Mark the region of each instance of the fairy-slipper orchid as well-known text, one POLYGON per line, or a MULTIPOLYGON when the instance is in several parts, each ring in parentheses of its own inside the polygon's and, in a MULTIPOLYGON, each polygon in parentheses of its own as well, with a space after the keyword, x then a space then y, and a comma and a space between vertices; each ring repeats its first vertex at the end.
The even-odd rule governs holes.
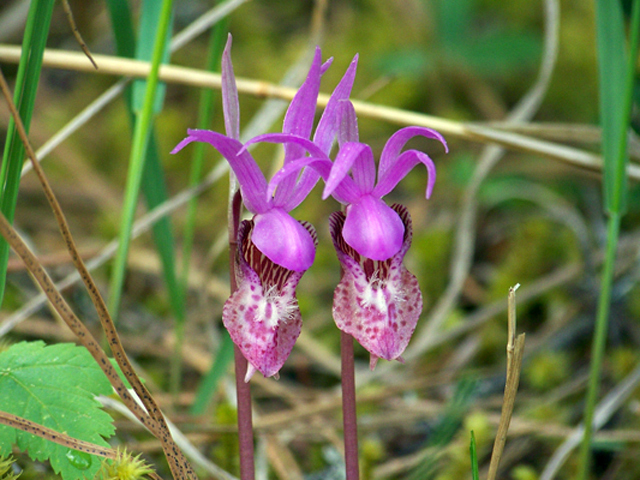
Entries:
POLYGON ((422 297, 417 280, 403 265, 403 259, 411 244, 412 232, 411 219, 405 207, 397 204, 390 207, 403 223, 403 241, 399 250, 386 260, 374 260, 361 255, 345 241, 343 234, 346 224, 344 212, 334 212, 330 218, 330 230, 336 252, 342 267, 342 277, 334 293, 333 316, 338 328, 354 337, 371 355, 371 369, 375 367, 378 358, 389 360, 400 360, 415 328, 422 309, 422 297))
MULTIPOLYGON (((287 269, 273 262, 262 253, 252 238, 257 231, 254 221, 245 221, 240 224, 238 239, 238 250, 236 259, 238 288, 225 303, 223 310, 223 322, 233 341, 238 346, 249 363, 245 381, 248 381, 257 369, 266 377, 277 375, 290 353, 300 333, 302 322, 296 296, 296 287, 304 272, 287 269)), ((299 227, 306 230, 315 245, 317 239, 315 231, 311 225, 302 221, 299 227)))
MULTIPOLYGON (((207 130, 188 130, 188 136, 178 144, 172 153, 176 153, 189 143, 196 141, 209 143, 227 160, 237 179, 245 206, 254 215, 251 221, 242 223, 238 237, 239 253, 236 260, 238 289, 225 304, 223 311, 223 323, 249 363, 246 381, 257 369, 268 377, 277 374, 289 354, 300 331, 301 320, 294 291, 302 275, 312 265, 315 255, 316 235, 312 225, 299 222, 288 213, 301 203, 317 182, 320 174, 310 169, 301 175, 284 179, 277 190, 268 191, 268 184, 257 163, 240 141, 240 119, 237 88, 230 55, 231 41, 230 35, 222 58, 222 98, 226 135, 207 130)), ((311 136, 321 77, 332 61, 322 64, 320 49, 316 49, 312 64, 306 79, 292 100, 284 119, 283 135, 307 138, 311 136)), ((321 118, 314 136, 328 153, 331 147, 338 127, 335 99, 332 109, 321 118)), ((293 144, 285 146, 285 166, 305 152, 301 147, 293 144)), ((335 93, 336 99, 348 98, 351 88, 352 80, 335 93)))

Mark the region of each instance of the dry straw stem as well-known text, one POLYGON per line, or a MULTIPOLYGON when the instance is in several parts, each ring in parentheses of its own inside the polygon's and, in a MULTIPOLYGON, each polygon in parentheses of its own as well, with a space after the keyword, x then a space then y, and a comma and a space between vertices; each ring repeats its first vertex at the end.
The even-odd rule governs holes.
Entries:
POLYGON ((487 480, 495 480, 497 473, 499 464, 504 448, 518 388, 522 360, 524 349, 525 334, 520 334, 516 339, 516 307, 515 292, 518 288, 519 284, 509 289, 508 304, 508 332, 507 355, 507 373, 502 410, 491 458, 487 480))
POLYGON ((98 69, 98 66, 93 58, 76 25, 71 8, 67 0, 62 0, 62 4, 69 23, 69 25, 75 38, 83 52, 90 61, 96 70, 98 69))
POLYGON ((93 443, 77 439, 39 424, 5 412, 0 412, 0 424, 8 426, 37 436, 66 447, 83 452, 111 459, 116 459, 116 451, 110 448, 101 446, 93 443))
MULTIPOLYGON (((599 172, 602 167, 602 160, 600 156, 575 148, 481 125, 457 122, 441 118, 360 101, 353 101, 354 107, 359 115, 386 121, 400 125, 416 125, 437 129, 443 134, 477 142, 497 144, 507 148, 528 152, 599 172)), ((163 64, 160 69, 160 79, 164 82, 219 89, 221 84, 220 75, 196 69, 163 64)), ((100 68, 97 73, 140 78, 145 78, 149 73, 151 65, 147 62, 104 55, 93 55, 100 68)), ((96 73, 82 53, 48 49, 44 53, 43 65, 47 67, 96 73)), ((261 97, 270 97, 291 100, 296 93, 296 89, 277 85, 267 82, 237 78, 238 92, 261 97)), ((0 61, 18 63, 22 49, 18 46, 0 45, 0 61)), ((628 176, 636 181, 640 180, 640 166, 631 163, 628 167, 628 176)), ((329 96, 325 93, 318 96, 318 103, 320 107, 326 106, 329 96)))
POLYGON ((0 231, 7 241, 21 258, 55 309, 98 363, 124 402, 162 443, 174 477, 179 478, 196 478, 192 468, 173 441, 160 409, 135 372, 126 355, 105 304, 78 251, 61 208, 36 157, 14 103, 4 76, 0 70, 0 88, 7 102, 26 152, 31 161, 55 216, 73 262, 85 285, 98 314, 109 344, 115 357, 123 372, 144 404, 146 412, 139 407, 128 391, 99 344, 78 318, 64 299, 39 261, 3 215, 0 218, 0 231))

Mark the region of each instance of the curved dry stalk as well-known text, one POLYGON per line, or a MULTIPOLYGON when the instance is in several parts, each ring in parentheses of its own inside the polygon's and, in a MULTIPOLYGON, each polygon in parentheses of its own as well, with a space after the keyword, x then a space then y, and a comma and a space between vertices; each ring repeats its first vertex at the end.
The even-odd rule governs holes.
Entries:
POLYGON ((77 439, 21 417, 4 412, 0 412, 0 424, 8 426, 37 436, 63 446, 86 453, 111 459, 116 459, 116 451, 108 447, 104 447, 93 443, 77 439))
MULTIPOLYGON (((460 226, 457 230, 453 258, 450 271, 451 279, 445 292, 431 312, 425 325, 417 334, 405 357, 410 358, 421 355, 431 338, 443 323, 461 292, 471 266, 474 251, 477 204, 476 198, 482 183, 491 170, 504 154, 504 150, 492 144, 483 151, 469 186, 465 191, 461 209, 460 226)), ((550 83, 557 56, 559 40, 559 0, 545 0, 545 46, 544 55, 536 81, 530 89, 507 116, 507 123, 522 122, 531 119, 541 103, 550 83)), ((496 138, 509 132, 495 132, 492 128, 479 130, 486 135, 496 133, 496 138)), ((550 143, 521 136, 515 142, 521 145, 526 141, 550 143)), ((472 132, 480 127, 466 126, 472 132)), ((561 145, 554 145, 553 149, 563 149, 561 145)), ((573 160, 586 160, 578 155, 573 160)), ((496 142, 497 144, 508 147, 507 143, 496 142)), ((541 149, 550 146, 538 144, 541 149)))
MULTIPOLYGON (((74 265, 83 281, 98 315, 109 345, 119 366, 143 403, 148 415, 147 420, 156 437, 162 442, 164 451, 174 474, 186 478, 195 476, 191 466, 173 442, 163 415, 154 399, 138 377, 125 352, 105 303, 82 258, 78 251, 61 208, 28 139, 25 129, 14 103, 4 76, 0 70, 0 88, 7 102, 26 152, 41 183, 46 197, 51 207, 74 265)), ((4 217, 2 229, 4 237, 13 234, 13 243, 9 242, 23 260, 30 271, 34 267, 41 272, 41 281, 46 278, 49 283, 49 289, 53 288, 53 283, 35 256, 28 249, 4 217), (25 255, 31 259, 31 268, 25 259, 25 255), (7 231, 6 226, 11 228, 12 232, 7 231), (17 249, 22 249, 22 255, 17 249)), ((67 317, 88 331, 56 290, 58 304, 62 300, 63 310, 67 310, 67 317)), ((93 339, 88 342, 104 356, 107 356, 93 339)), ((82 340, 79 329, 73 332, 82 340)), ((135 402, 129 402, 132 407, 139 408, 135 402)), ((49 296, 47 290, 41 283, 44 292, 49 296)), ((112 382, 117 391, 122 385, 117 386, 112 382)), ((91 354, 100 363, 95 355, 97 351, 91 354)), ((116 372, 115 377, 122 383, 116 372)))
POLYGON ((90 61, 96 70, 98 70, 98 66, 93 58, 78 29, 74 19, 73 13, 69 4, 67 0, 61 0, 61 2, 65 11, 70 27, 75 38, 83 52, 90 61))

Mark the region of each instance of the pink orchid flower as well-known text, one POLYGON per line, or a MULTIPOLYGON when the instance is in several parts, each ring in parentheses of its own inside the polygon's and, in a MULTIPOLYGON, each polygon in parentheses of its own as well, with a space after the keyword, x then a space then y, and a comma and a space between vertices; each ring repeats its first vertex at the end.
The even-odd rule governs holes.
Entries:
MULTIPOLYGON (((188 136, 177 145, 171 153, 176 153, 193 141, 207 142, 219 151, 228 162, 237 178, 245 207, 254 214, 252 219, 241 223, 238 234, 238 255, 236 259, 236 273, 238 288, 225 303, 223 310, 223 322, 235 344, 239 347, 249 364, 245 382, 258 370, 266 377, 277 375, 289 355, 300 333, 302 322, 296 296, 296 288, 303 274, 313 263, 317 241, 315 229, 309 223, 296 220, 288 213, 301 203, 315 185, 319 177, 318 173, 310 169, 303 172, 300 178, 290 177, 282 180, 277 191, 268 191, 268 184, 256 161, 239 140, 239 106, 237 88, 230 55, 231 41, 230 35, 222 58, 222 93, 226 135, 207 130, 188 130, 188 136)), ((321 64, 321 51, 317 48, 307 78, 294 97, 285 116, 282 135, 308 139, 312 132, 321 76, 330 65, 331 60, 321 64)), ((348 98, 353 83, 342 81, 335 90, 327 107, 317 126, 313 139, 319 150, 328 155, 334 141, 338 127, 337 106, 339 101, 348 98)), ((303 156, 304 148, 292 143, 285 146, 284 166, 303 156)))

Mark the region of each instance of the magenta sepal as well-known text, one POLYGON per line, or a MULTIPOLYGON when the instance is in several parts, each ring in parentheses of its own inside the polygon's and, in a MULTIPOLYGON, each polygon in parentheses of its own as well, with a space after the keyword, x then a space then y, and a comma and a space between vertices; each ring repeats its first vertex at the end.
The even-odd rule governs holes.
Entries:
POLYGON ((410 216, 406 208, 397 204, 390 207, 398 214, 404 225, 404 237, 401 249, 389 259, 382 261, 373 260, 362 256, 346 243, 342 234, 345 218, 344 212, 334 212, 330 219, 331 236, 342 268, 342 278, 334 293, 333 316, 339 329, 353 336, 371 355, 371 368, 375 366, 378 358, 402 361, 401 355, 406 348, 415 329, 423 306, 422 297, 416 277, 403 266, 403 259, 410 246, 412 237, 412 226, 410 216))
MULTIPOLYGON (((300 333, 302 322, 296 296, 296 287, 304 272, 296 272, 277 265, 260 252, 251 240, 254 225, 252 221, 242 221, 238 234, 238 253, 236 259, 236 276, 238 288, 225 303, 223 310, 223 322, 232 339, 250 364, 245 382, 257 369, 266 377, 276 376, 290 354, 294 344, 300 333)), ((314 228, 306 222, 300 222, 316 244, 317 236, 314 228)))

